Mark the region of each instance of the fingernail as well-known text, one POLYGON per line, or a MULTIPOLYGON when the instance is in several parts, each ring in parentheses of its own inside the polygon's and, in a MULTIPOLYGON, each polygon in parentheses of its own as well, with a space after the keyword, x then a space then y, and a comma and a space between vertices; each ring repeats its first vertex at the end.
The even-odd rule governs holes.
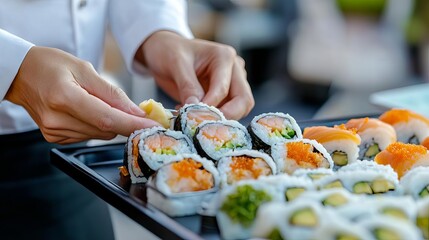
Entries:
POLYGON ((197 97, 193 96, 190 97, 186 99, 185 104, 195 104, 200 102, 200 101, 197 97))
POLYGON ((141 117, 145 117, 146 116, 146 112, 142 109, 136 105, 133 105, 132 107, 132 111, 137 115, 141 117))

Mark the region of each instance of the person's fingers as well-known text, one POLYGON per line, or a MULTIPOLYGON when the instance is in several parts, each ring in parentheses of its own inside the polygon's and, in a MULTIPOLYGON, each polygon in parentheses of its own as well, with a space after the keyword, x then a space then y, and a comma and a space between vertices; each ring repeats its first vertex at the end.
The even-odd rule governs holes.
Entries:
POLYGON ((149 128, 155 126, 160 126, 160 124, 152 120, 135 116, 112 107, 100 99, 84 91, 78 86, 74 86, 74 89, 69 89, 69 92, 63 94, 61 100, 57 99, 56 108, 67 108, 67 111, 74 117, 104 132, 114 132, 128 137, 135 129, 149 128), (71 100, 75 102, 71 105, 67 105, 71 100))
POLYGON ((232 71, 236 54, 235 50, 231 47, 225 47, 217 47, 214 59, 213 58, 208 70, 209 71, 209 87, 202 101, 210 105, 217 106, 227 97, 230 89, 232 71))
POLYGON ((199 103, 204 96, 204 91, 199 82, 195 73, 194 69, 192 65, 185 62, 181 62, 172 67, 172 76, 173 76, 178 89, 180 92, 180 100, 182 104, 191 103, 199 103))
POLYGON ((86 62, 82 62, 79 66, 81 66, 81 71, 77 71, 82 74, 76 74, 74 77, 83 88, 91 94, 101 99, 108 104, 113 107, 123 111, 127 113, 142 117, 145 117, 145 112, 138 107, 135 103, 130 100, 124 91, 120 88, 112 84, 100 77, 91 64, 86 62))
POLYGON ((220 107, 220 109, 224 114, 228 118, 237 120, 249 114, 255 103, 250 86, 247 81, 246 76, 246 72, 244 69, 243 64, 238 57, 234 65, 232 73, 232 79, 230 91, 229 96, 230 100, 220 107))

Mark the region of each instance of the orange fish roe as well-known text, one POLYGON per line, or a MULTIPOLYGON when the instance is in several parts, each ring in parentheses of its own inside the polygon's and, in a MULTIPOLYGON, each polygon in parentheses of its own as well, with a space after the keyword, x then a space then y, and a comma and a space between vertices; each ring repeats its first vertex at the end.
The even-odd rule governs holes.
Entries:
POLYGON ((385 165, 390 165, 397 173, 400 179, 406 172, 412 168, 415 163, 423 158, 427 153, 427 149, 424 147, 419 145, 400 143, 402 142, 396 142, 391 144, 384 150, 377 154, 374 160, 377 163, 385 165))
POLYGON ((200 169, 202 166, 202 164, 190 158, 186 158, 181 161, 173 163, 172 166, 173 170, 175 170, 178 175, 177 178, 169 179, 169 186, 174 185, 174 183, 186 178, 194 183, 193 191, 198 191, 205 190, 209 189, 213 187, 213 183, 211 175, 208 171, 204 169, 200 169))
POLYGON ((234 156, 230 165, 230 167, 235 174, 236 181, 242 179, 246 176, 246 172, 248 172, 252 173, 252 178, 256 179, 261 175, 262 171, 262 169, 255 168, 255 161, 259 161, 257 160, 263 161, 262 159, 258 158, 254 159, 249 157, 243 156, 234 156))
POLYGON ((305 128, 303 134, 303 138, 312 139, 322 144, 327 142, 341 140, 350 140, 354 142, 355 144, 359 145, 361 142, 360 136, 354 132, 346 129, 341 129, 345 126, 330 127, 322 126, 315 126, 313 127, 309 127, 305 128))
POLYGON ((289 143, 285 143, 287 147, 287 157, 291 159, 294 159, 297 164, 302 167, 317 167, 321 165, 324 160, 324 158, 321 154, 313 152, 313 146, 310 144, 299 142, 291 142, 289 143))
POLYGON ((400 122, 407 122, 413 119, 417 119, 422 121, 429 125, 429 119, 421 115, 409 110, 403 109, 392 109, 388 111, 387 111, 380 116, 379 118, 380 120, 389 124, 394 125, 400 122))

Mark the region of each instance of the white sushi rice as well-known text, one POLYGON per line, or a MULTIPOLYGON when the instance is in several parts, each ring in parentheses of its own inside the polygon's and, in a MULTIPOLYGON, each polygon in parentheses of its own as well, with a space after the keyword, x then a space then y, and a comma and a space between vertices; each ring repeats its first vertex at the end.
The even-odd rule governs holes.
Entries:
POLYGON ((198 132, 195 136, 200 145, 203 150, 208 156, 216 161, 227 154, 235 150, 252 149, 252 145, 251 138, 246 128, 237 121, 231 120, 225 120, 223 121, 206 121, 198 126, 198 132), (231 144, 235 146, 241 145, 241 147, 235 147, 234 149, 226 148, 218 148, 225 142, 218 141, 214 141, 205 137, 202 133, 204 132, 204 127, 209 127, 212 125, 220 125, 227 126, 229 130, 228 134, 231 139, 231 144))
POLYGON ((132 142, 135 137, 145 131, 147 130, 145 129, 135 130, 128 138, 127 143, 127 161, 128 165, 127 168, 130 175, 131 182, 134 183, 142 183, 147 182, 148 179, 145 177, 140 168, 135 167, 134 162, 132 151, 133 147, 133 143, 132 142))
POLYGON ((401 189, 404 191, 404 194, 410 195, 415 199, 419 199, 420 197, 420 193, 425 187, 429 185, 429 167, 421 166, 409 170, 401 179, 400 182, 401 189))
POLYGON ((270 185, 275 187, 276 188, 278 192, 280 192, 284 195, 286 191, 287 190, 291 188, 302 188, 308 190, 306 191, 311 191, 316 189, 314 183, 310 180, 306 178, 297 177, 284 174, 279 174, 281 175, 264 176, 260 177, 259 181, 266 185, 270 185))
POLYGON ((391 126, 395 127, 394 128, 396 132, 397 136, 397 141, 405 143, 408 143, 410 138, 414 136, 416 136, 419 142, 419 143, 423 142, 425 138, 429 136, 429 126, 424 122, 418 119, 413 118, 406 122, 400 122, 391 126))
POLYGON ((369 128, 362 132, 358 133, 361 138, 361 143, 359 146, 360 150, 359 153, 359 157, 360 159, 364 159, 365 155, 365 153, 368 149, 371 146, 375 143, 379 145, 378 146, 381 151, 385 149, 388 145, 396 141, 396 135, 394 131, 394 130, 390 131, 385 128, 393 128, 389 125, 385 126, 387 127, 383 127, 379 126, 378 128, 369 128), (392 131, 393 131, 394 136, 393 134, 392 136, 392 131))
MULTIPOLYGON (((310 199, 314 201, 318 202, 322 204, 325 199, 332 195, 340 195, 347 199, 347 203, 344 204, 353 204, 358 202, 361 198, 358 196, 354 194, 352 194, 348 191, 344 189, 338 188, 336 189, 324 189, 317 191, 307 191, 303 193, 298 197, 294 201, 298 201, 306 199, 310 199)), ((331 208, 331 206, 325 206, 325 208, 331 208)))
POLYGON ((354 141, 350 140, 334 140, 336 141, 332 141, 326 142, 322 144, 329 154, 332 156, 333 152, 338 151, 342 152, 347 154, 348 159, 348 163, 346 165, 350 164, 354 162, 358 159, 359 155, 359 147, 354 141))
POLYGON ((269 145, 272 145, 280 141, 285 141, 286 139, 282 137, 276 136, 270 136, 268 130, 263 126, 256 122, 262 118, 269 116, 275 116, 280 117, 284 119, 283 124, 288 127, 289 127, 295 131, 296 135, 293 139, 301 139, 302 137, 302 133, 301 129, 294 118, 288 114, 283 113, 279 112, 274 112, 276 113, 265 113, 255 116, 252 120, 250 124, 252 130, 255 134, 260 139, 265 143, 269 145))
POLYGON ((147 190, 147 195, 148 203, 159 209, 171 217, 184 216, 196 214, 199 209, 200 209, 201 203, 213 197, 219 186, 219 174, 213 162, 201 157, 196 154, 182 154, 168 160, 168 162, 160 168, 154 176, 149 179, 148 185, 150 186, 147 190), (189 192, 175 193, 171 192, 170 187, 167 182, 171 173, 168 168, 169 164, 180 161, 188 158, 192 159, 202 164, 203 168, 212 174, 214 184, 213 188, 208 190, 193 192, 189 192))
POLYGON ((367 218, 363 218, 358 221, 357 224, 367 229, 374 234, 375 229, 387 229, 395 233, 399 239, 404 240, 421 240, 422 238, 421 234, 418 228, 412 224, 406 221, 400 220, 391 217, 376 215, 374 215, 367 218))
POLYGON ((244 180, 232 185, 227 187, 220 190, 218 204, 217 209, 218 209, 216 217, 222 239, 228 240, 231 239, 249 239, 251 236, 251 232, 254 223, 248 227, 244 226, 238 222, 233 221, 226 213, 220 210, 220 209, 224 202, 230 194, 235 194, 237 187, 246 185, 250 185, 253 189, 266 191, 265 192, 272 197, 271 202, 282 201, 284 200, 284 196, 279 192, 273 186, 267 185, 260 181, 256 180, 244 180))
POLYGON ((201 103, 195 104, 186 104, 180 109, 179 114, 181 117, 180 121, 181 119, 180 125, 183 133, 189 137, 190 138, 192 138, 195 132, 194 133, 195 130, 198 125, 203 123, 204 121, 198 124, 197 122, 193 120, 188 118, 188 112, 189 110, 198 109, 205 109, 210 111, 214 113, 220 117, 220 120, 226 120, 226 119, 221 111, 215 107, 211 106, 208 105, 200 102, 201 103))
MULTIPOLYGON (((265 162, 268 166, 271 172, 272 173, 268 175, 274 175, 277 173, 277 169, 276 165, 273 160, 268 154, 255 150, 239 150, 231 152, 220 159, 217 164, 217 168, 218 168, 220 176, 221 188, 222 188, 226 186, 231 184, 228 183, 228 177, 231 172, 232 171, 230 166, 232 162, 232 157, 239 156, 249 156, 255 158, 259 158, 265 161, 265 162)), ((260 166, 258 167, 264 168, 264 166, 260 166)))
POLYGON ((302 167, 298 165, 295 159, 291 159, 287 157, 288 155, 287 143, 294 142, 300 142, 312 145, 314 149, 321 153, 326 160, 329 165, 329 169, 333 169, 334 165, 332 158, 325 148, 315 140, 303 139, 295 139, 297 140, 286 141, 273 144, 271 150, 271 154, 273 158, 277 165, 279 173, 286 173, 291 174, 302 167))
POLYGON ((323 175, 319 180, 324 177, 329 176, 334 174, 334 172, 332 169, 328 168, 323 168, 309 169, 305 169, 301 168, 303 169, 298 169, 291 175, 294 176, 304 178, 306 178, 312 181, 313 181, 312 175, 323 175))
POLYGON ((355 162, 354 162, 339 169, 338 172, 345 172, 349 171, 351 172, 359 170, 372 171, 383 173, 389 175, 393 175, 397 177, 398 179, 397 174, 394 170, 390 165, 387 165, 379 164, 373 161, 363 160, 359 160, 355 162))

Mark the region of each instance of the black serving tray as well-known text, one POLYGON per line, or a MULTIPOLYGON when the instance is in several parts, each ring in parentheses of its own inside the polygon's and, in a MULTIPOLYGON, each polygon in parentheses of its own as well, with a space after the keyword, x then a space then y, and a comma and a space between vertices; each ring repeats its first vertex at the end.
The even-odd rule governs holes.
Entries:
MULTIPOLYGON (((162 239, 220 239, 220 235, 214 219, 203 217, 199 215, 171 218, 146 202, 146 188, 145 184, 130 184, 130 182, 120 178, 118 167, 122 166, 124 151, 124 143, 121 144, 106 145, 94 147, 68 147, 51 150, 51 162, 60 169, 94 193, 102 199, 125 214, 132 219, 162 239)), ((346 119, 315 120, 303 121, 299 122, 301 128, 320 125, 331 126, 343 123, 353 117, 346 119)), ((378 116, 378 114, 369 114, 370 117, 378 116)))

